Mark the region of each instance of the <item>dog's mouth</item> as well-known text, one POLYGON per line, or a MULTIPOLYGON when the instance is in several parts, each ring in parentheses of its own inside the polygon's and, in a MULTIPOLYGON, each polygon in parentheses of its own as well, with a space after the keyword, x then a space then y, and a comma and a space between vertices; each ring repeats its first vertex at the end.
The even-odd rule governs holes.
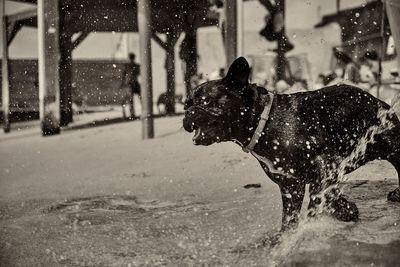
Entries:
POLYGON ((206 131, 201 127, 194 126, 194 135, 192 139, 194 145, 206 145, 204 146, 210 145, 221 140, 220 139, 219 137, 215 137, 206 131))
POLYGON ((198 141, 199 139, 200 138, 202 133, 201 131, 201 127, 198 127, 198 128, 194 130, 194 135, 192 139, 195 144, 197 139, 198 141))
POLYGON ((217 121, 214 116, 210 116, 202 110, 195 110, 191 109, 193 110, 188 110, 186 115, 183 120, 183 126, 186 131, 190 132, 194 132, 192 140, 194 145, 200 145, 207 146, 212 144, 221 142, 227 140, 225 131, 223 129, 220 117, 217 121))

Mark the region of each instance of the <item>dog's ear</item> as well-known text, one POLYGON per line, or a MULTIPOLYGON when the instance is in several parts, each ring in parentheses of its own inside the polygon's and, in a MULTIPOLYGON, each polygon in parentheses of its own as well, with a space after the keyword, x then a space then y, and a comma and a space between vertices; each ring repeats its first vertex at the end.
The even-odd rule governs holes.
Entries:
POLYGON ((228 84, 236 86, 243 86, 247 84, 248 84, 249 75, 250 73, 250 69, 249 65, 247 61, 244 57, 239 57, 232 63, 226 76, 224 79, 228 84))

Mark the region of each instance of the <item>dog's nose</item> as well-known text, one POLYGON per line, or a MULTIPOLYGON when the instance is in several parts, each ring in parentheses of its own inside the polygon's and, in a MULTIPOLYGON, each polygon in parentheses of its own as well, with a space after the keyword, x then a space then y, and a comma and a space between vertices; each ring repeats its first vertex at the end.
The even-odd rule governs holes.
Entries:
POLYGON ((188 132, 193 132, 194 130, 194 125, 192 121, 186 116, 185 116, 183 120, 183 128, 188 132))

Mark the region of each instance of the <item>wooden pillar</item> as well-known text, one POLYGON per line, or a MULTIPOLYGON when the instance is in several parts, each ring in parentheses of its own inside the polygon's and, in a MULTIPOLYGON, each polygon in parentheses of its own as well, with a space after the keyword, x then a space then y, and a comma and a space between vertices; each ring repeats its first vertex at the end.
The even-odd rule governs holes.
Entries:
POLYGON ((228 69, 231 64, 237 57, 238 53, 237 54, 238 48, 238 23, 237 16, 238 12, 237 5, 237 1, 236 0, 232 1, 225 1, 224 7, 225 15, 225 41, 226 63, 226 69, 228 69))
POLYGON ((188 27, 185 32, 185 38, 183 42, 182 46, 185 46, 183 53, 188 53, 180 57, 185 63, 185 70, 184 76, 186 91, 186 97, 190 96, 192 88, 191 81, 193 77, 197 75, 197 29, 192 24, 191 27, 188 27))
MULTIPOLYGON (((285 40, 286 36, 285 31, 285 26, 283 26, 283 28, 281 36, 277 41, 278 42, 277 49, 277 63, 276 72, 277 80, 285 80, 286 61, 285 56, 285 46, 287 42, 287 40, 285 40)), ((278 7, 278 12, 282 12, 283 16, 283 21, 285 21, 285 0, 278 0, 276 3, 277 9, 278 7)))
POLYGON ((60 81, 60 125, 65 126, 73 121, 72 98, 72 52, 73 48, 71 40, 72 35, 65 27, 61 27, 60 44, 60 81))
POLYGON ((236 0, 237 6, 237 57, 244 56, 244 44, 243 42, 244 34, 243 9, 243 0, 236 0))
POLYGON ((398 1, 394 0, 387 0, 386 3, 386 8, 390 26, 395 45, 395 46, 397 53, 397 63, 399 73, 400 71, 400 6, 398 1))
POLYGON ((3 123, 3 129, 5 133, 10 132, 10 117, 9 119, 10 111, 10 99, 9 76, 9 64, 8 53, 7 30, 7 21, 5 13, 5 1, 1 0, 0 7, 1 26, 2 50, 2 101, 3 123))
POLYGON ((59 0, 38 0, 38 41, 39 81, 40 120, 41 120, 42 135, 46 136, 47 135, 58 134, 60 131, 60 85, 59 81, 60 57, 59 32, 59 0))
POLYGON ((152 89, 152 73, 151 50, 151 11, 150 0, 138 0, 138 17, 139 39, 139 44, 141 64, 141 92, 142 110, 141 114, 142 126, 142 138, 145 139, 154 138, 153 106, 152 96, 153 98, 152 89))
POLYGON ((166 50, 166 60, 165 64, 167 75, 167 94, 166 113, 169 114, 174 114, 175 112, 175 46, 177 41, 179 37, 179 33, 172 33, 167 35, 166 50))

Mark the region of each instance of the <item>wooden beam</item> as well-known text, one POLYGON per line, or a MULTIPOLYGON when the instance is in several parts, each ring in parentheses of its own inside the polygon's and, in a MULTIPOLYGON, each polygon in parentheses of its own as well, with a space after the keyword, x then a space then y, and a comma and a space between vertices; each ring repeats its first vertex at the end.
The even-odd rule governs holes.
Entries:
POLYGON ((72 98, 72 77, 73 73, 72 66, 72 52, 73 48, 71 40, 72 34, 67 31, 63 26, 61 26, 60 41, 60 62, 59 66, 60 70, 60 117, 60 125, 65 126, 73 121, 72 98))
POLYGON ((60 80, 59 72, 60 66, 60 55, 59 32, 59 0, 38 0, 38 40, 39 82, 40 119, 41 123, 42 135, 46 136, 47 135, 58 134, 60 131, 60 80))
POLYGON ((25 3, 29 3, 36 4, 37 2, 37 0, 10 0, 8 1, 18 2, 25 3))
POLYGON ((37 17, 37 10, 36 8, 28 10, 24 11, 23 11, 13 14, 6 16, 8 17, 8 21, 9 23, 16 22, 23 20, 35 18, 37 17))
POLYGON ((188 27, 185 31, 185 38, 181 45, 180 58, 184 61, 185 65, 184 72, 184 76, 186 92, 186 97, 191 96, 192 86, 191 82, 193 77, 197 75, 197 30, 192 24, 192 27, 188 27))
POLYGON ((89 32, 81 32, 79 36, 74 40, 72 40, 72 48, 74 49, 80 45, 80 43, 82 43, 86 38, 89 34, 89 32))
POLYGON ((6 133, 10 132, 10 117, 9 119, 10 111, 10 99, 9 76, 9 61, 8 54, 7 31, 7 19, 5 15, 5 1, 1 1, 0 4, 1 30, 0 28, 1 35, 2 41, 1 39, 2 51, 2 100, 3 122, 3 129, 6 133))
POLYGON ((153 96, 152 91, 152 69, 151 46, 151 37, 152 33, 151 24, 151 15, 150 0, 138 0, 138 17, 139 39, 139 44, 141 64, 141 87, 142 109, 141 115, 142 125, 142 138, 145 139, 154 138, 153 106, 153 102, 152 100, 153 96))
MULTIPOLYGON (((276 72, 277 80, 285 80, 286 68, 285 47, 287 40, 285 40, 286 36, 285 31, 285 26, 284 24, 281 36, 277 41, 278 42, 277 47, 277 61, 276 72)), ((277 0, 276 3, 277 8, 279 11, 277 12, 282 12, 283 16, 283 21, 285 21, 285 0, 277 0)))
POLYGON ((12 22, 14 23, 8 23, 7 32, 7 42, 8 46, 9 46, 15 37, 16 35, 23 26, 21 23, 17 22, 12 22))
POLYGON ((168 47, 167 43, 162 40, 154 31, 152 34, 152 36, 153 40, 157 42, 165 51, 166 49, 167 51, 168 47))
POLYGON ((238 13, 236 0, 234 1, 225 1, 224 7, 225 15, 225 41, 226 63, 226 69, 228 69, 231 64, 237 57, 238 53, 237 54, 238 48, 238 30, 237 32, 238 26, 237 15, 238 13))
POLYGON ((236 0, 237 8, 237 57, 243 56, 244 54, 243 33, 244 35, 244 25, 243 18, 244 20, 243 9, 243 0, 236 0))
POLYGON ((10 45, 17 33, 21 30, 23 26, 37 26, 37 8, 25 11, 24 11, 10 15, 7 16, 7 23, 8 33, 7 35, 8 45, 10 45))
MULTIPOLYGON (((69 23, 70 29, 75 33, 82 31, 90 32, 94 31, 99 32, 138 32, 137 19, 137 10, 135 1, 111 0, 95 0, 87 1, 63 0, 60 4, 62 5, 61 10, 68 12, 73 19, 69 23)), ((169 15, 171 11, 165 6, 172 5, 178 5, 166 1, 166 5, 153 7, 153 17, 158 19, 153 20, 152 27, 153 31, 161 33, 165 33, 169 32, 171 28, 177 29, 177 27, 181 28, 184 23, 178 19, 172 20, 169 15)), ((195 22, 196 28, 218 25, 218 16, 215 12, 206 10, 206 6, 202 4, 196 4, 194 9, 190 9, 187 13, 197 13, 195 22)), ((37 14, 36 9, 33 9, 15 14, 9 15, 11 21, 18 21, 22 23, 22 26, 26 26, 37 27, 37 14)))
POLYGON ((175 112, 175 47, 176 43, 179 38, 180 34, 171 32, 173 33, 167 35, 166 63, 165 61, 167 80, 167 94, 166 113, 169 114, 174 114, 175 112))

